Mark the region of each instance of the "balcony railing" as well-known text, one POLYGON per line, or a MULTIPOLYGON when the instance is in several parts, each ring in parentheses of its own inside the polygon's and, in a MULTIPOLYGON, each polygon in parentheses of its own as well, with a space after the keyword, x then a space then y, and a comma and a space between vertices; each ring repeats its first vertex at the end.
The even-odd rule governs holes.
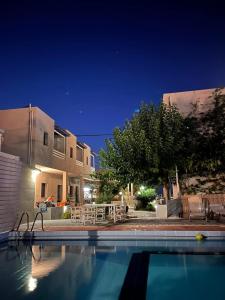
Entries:
POLYGON ((56 158, 57 157, 61 159, 65 159, 65 153, 60 152, 54 149, 53 150, 53 154, 56 158))

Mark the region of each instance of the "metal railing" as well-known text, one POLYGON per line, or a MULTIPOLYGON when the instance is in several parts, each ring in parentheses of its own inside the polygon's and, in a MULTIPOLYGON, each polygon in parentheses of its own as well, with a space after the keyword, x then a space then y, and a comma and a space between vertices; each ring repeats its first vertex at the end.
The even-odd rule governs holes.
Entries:
MULTIPOLYGON (((26 231, 30 230, 29 229, 29 217, 28 212, 23 212, 21 216, 20 220, 16 229, 16 231, 19 231, 19 228, 22 222, 24 215, 26 215, 27 222, 27 226, 26 231)), ((14 232, 14 227, 13 230, 14 232)))
POLYGON ((42 231, 44 231, 43 222, 43 213, 41 212, 37 212, 35 218, 33 222, 33 224, 30 231, 32 232, 36 221, 39 214, 41 215, 41 221, 42 231))
MULTIPOLYGON (((15 230, 15 225, 17 224, 14 224, 12 231, 14 231, 18 232, 24 217, 25 216, 26 216, 26 220, 27 226, 25 231, 29 231, 29 216, 28 212, 24 212, 26 211, 22 212, 19 222, 15 230)), ((41 228, 43 232, 44 230, 43 217, 43 213, 41 212, 37 212, 34 219, 32 226, 30 231, 32 232, 36 221, 39 214, 41 215, 41 228)))

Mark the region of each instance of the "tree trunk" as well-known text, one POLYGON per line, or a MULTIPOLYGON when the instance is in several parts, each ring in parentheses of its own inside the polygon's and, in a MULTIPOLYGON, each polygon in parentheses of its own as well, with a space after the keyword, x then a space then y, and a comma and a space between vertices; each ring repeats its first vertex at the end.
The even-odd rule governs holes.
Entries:
POLYGON ((169 183, 168 182, 164 182, 163 185, 163 196, 166 201, 169 199, 169 183))

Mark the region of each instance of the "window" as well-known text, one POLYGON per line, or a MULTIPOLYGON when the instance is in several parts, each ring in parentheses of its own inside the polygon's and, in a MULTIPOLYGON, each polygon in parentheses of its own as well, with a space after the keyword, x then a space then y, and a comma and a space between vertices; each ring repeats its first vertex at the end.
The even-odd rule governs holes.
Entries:
POLYGON ((74 186, 70 186, 69 189, 69 195, 72 199, 74 196, 74 186))
POLYGON ((46 145, 47 147, 48 143, 48 133, 46 132, 44 132, 43 141, 43 145, 46 145))
POLYGON ((86 157, 86 162, 87 166, 89 163, 89 159, 90 158, 86 157))
POLYGON ((77 185, 75 188, 75 203, 79 203, 79 188, 77 185))
POLYGON ((73 149, 74 148, 70 147, 70 158, 73 158, 73 149))
POLYGON ((58 185, 57 188, 57 200, 58 202, 62 201, 62 185, 58 185))
POLYGON ((76 160, 81 161, 79 162, 83 162, 83 149, 81 147, 77 146, 76 149, 76 160))
POLYGON ((91 167, 95 168, 93 167, 95 167, 94 157, 95 156, 91 155, 91 167))
POLYGON ((62 153, 65 153, 65 137, 62 135, 55 131, 54 134, 54 149, 62 153))
POLYGON ((41 183, 41 196, 42 198, 46 197, 46 183, 41 183))

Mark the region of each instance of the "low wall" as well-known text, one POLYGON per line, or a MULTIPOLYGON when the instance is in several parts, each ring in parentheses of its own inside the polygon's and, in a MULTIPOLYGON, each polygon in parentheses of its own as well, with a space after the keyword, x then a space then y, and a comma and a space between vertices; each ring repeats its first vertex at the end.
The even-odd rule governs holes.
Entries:
POLYGON ((180 199, 175 199, 173 200, 168 200, 167 203, 167 211, 168 217, 172 215, 175 216, 180 216, 182 209, 182 203, 180 199))
POLYGON ((15 223, 16 219, 16 215, 18 210, 19 205, 20 183, 21 176, 22 164, 19 158, 15 156, 0 152, 0 233, 10 231, 15 223))
POLYGON ((181 215, 182 209, 182 203, 180 199, 175 199, 173 200, 169 200, 168 199, 167 204, 160 205, 162 204, 158 204, 156 211, 156 217, 160 219, 165 219, 169 217, 170 216, 175 216, 179 217, 181 215))
MULTIPOLYGON (((48 207, 46 212, 43 212, 43 216, 44 220, 52 220, 61 219, 63 218, 64 208, 65 207, 48 207)), ((36 214, 39 210, 35 208, 35 212, 36 214)), ((39 216, 38 218, 40 218, 39 216)))
POLYGON ((210 203, 218 203, 218 204, 222 202, 225 204, 225 194, 200 194, 198 195, 185 195, 181 196, 182 206, 183 216, 184 218, 188 217, 189 211, 188 198, 190 198, 192 197, 197 199, 196 196, 200 198, 206 199, 208 202, 210 207, 210 203))

